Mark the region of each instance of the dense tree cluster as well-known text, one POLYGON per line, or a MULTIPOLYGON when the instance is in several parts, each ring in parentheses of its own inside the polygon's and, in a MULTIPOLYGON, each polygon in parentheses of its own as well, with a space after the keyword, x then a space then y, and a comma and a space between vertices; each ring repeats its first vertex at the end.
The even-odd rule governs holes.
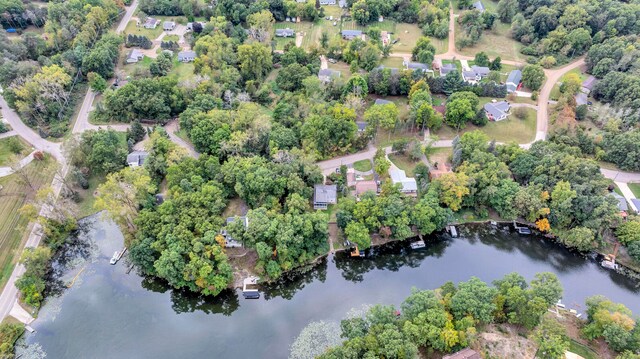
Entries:
POLYGON ((414 288, 410 296, 405 299, 398 310, 393 306, 374 305, 363 315, 357 315, 341 321, 341 336, 344 340, 343 344, 328 349, 320 358, 352 358, 361 357, 412 358, 416 356, 420 348, 442 352, 452 352, 468 346, 477 336, 478 328, 484 324, 507 322, 524 326, 529 329, 537 327, 548 308, 562 296, 562 288, 557 278, 551 273, 540 273, 529 283, 517 273, 512 273, 495 282, 493 287, 473 276, 469 281, 459 283, 457 287, 449 281, 436 290, 419 290, 414 288))
MULTIPOLYGON (((457 40, 456 41, 456 47, 460 49, 466 47, 475 45, 480 39, 483 31, 492 29, 494 25, 497 15, 490 11, 486 10, 482 12, 474 9, 470 11, 464 11, 458 19, 458 22, 464 31, 464 35, 457 40)), ((459 2, 459 7, 462 3, 464 2, 459 2)))
POLYGON ((44 27, 47 15, 47 11, 45 7, 41 7, 31 3, 24 3, 18 0, 4 0, 0 2, 0 24, 4 28, 25 28, 30 25, 38 27, 44 27))
POLYGON ((640 350, 640 326, 632 315, 632 312, 622 304, 612 302, 603 296, 598 295, 586 299, 588 324, 583 328, 583 334, 589 339, 603 338, 610 347, 616 351, 621 352, 627 350, 633 352, 640 350))
POLYGON ((437 192, 431 190, 419 199, 414 199, 401 194, 398 187, 386 181, 379 196, 372 192, 366 193, 357 201, 353 198, 345 198, 340 202, 337 217, 338 226, 344 231, 348 240, 355 244, 361 249, 365 249, 371 247, 371 234, 378 234, 400 240, 414 236, 413 228, 417 229, 418 233, 427 235, 443 228, 450 218, 451 210, 440 207, 438 201, 437 192))
POLYGON ((70 156, 71 164, 87 175, 94 173, 105 175, 109 173, 118 171, 124 167, 126 163, 126 157, 128 152, 127 145, 119 133, 111 129, 105 130, 100 128, 99 130, 85 131, 80 137, 75 145, 71 145, 71 151, 70 156))
POLYGON ((143 35, 129 34, 128 33, 125 44, 128 47, 140 47, 146 49, 150 49, 153 45, 153 44, 149 38, 143 35))

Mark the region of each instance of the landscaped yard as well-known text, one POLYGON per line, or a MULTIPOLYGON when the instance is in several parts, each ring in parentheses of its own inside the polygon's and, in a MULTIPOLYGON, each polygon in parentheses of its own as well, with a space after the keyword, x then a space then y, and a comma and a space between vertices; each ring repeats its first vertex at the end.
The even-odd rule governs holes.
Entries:
POLYGON ((597 359, 598 355, 595 351, 588 347, 572 339, 571 338, 570 343, 569 351, 578 355, 585 359, 597 359))
POLYGON ((498 142, 506 142, 515 141, 521 144, 530 142, 535 138, 536 126, 536 111, 532 109, 526 108, 527 116, 524 120, 517 119, 512 113, 506 120, 495 122, 489 122, 485 127, 478 127, 470 123, 463 129, 458 132, 453 128, 446 125, 434 133, 441 139, 453 139, 456 135, 475 130, 480 130, 489 136, 490 140, 494 140, 498 142))
POLYGON ((18 211, 31 197, 35 196, 36 191, 40 188, 49 185, 53 177, 56 162, 47 155, 43 161, 34 161, 24 169, 25 173, 30 180, 34 188, 33 190, 16 174, 0 178, 0 192, 2 195, 0 202, 0 286, 4 286, 13 269, 13 267, 18 259, 19 249, 23 240, 25 240, 28 234, 27 228, 29 220, 25 217, 19 214, 18 211))
POLYGON ((440 164, 449 162, 449 159, 452 155, 453 149, 449 147, 443 148, 432 148, 429 152, 427 156, 428 159, 431 164, 439 163, 440 164))
POLYGON ((92 175, 89 179, 89 188, 85 190, 81 189, 77 191, 81 201, 78 202, 78 218, 83 218, 96 213, 97 212, 93 207, 95 200, 94 193, 99 185, 105 181, 105 177, 101 175, 92 175))
POLYGON ((137 26, 136 20, 131 20, 127 25, 124 31, 125 36, 129 34, 141 35, 146 36, 149 40, 153 41, 163 32, 162 23, 161 23, 154 29, 147 29, 142 26, 137 26))
POLYGON ((12 136, 4 139, 0 139, 0 166, 10 166, 12 159, 22 159, 32 151, 31 145, 19 136, 12 136), (13 152, 17 150, 20 151, 13 152))
MULTIPOLYGON (((416 24, 396 23, 394 34, 392 36, 392 40, 398 40, 398 42, 392 46, 392 52, 406 53, 410 53, 415 46, 418 39, 423 35, 421 30, 416 24)), ((434 38, 431 38, 431 42, 436 48, 436 54, 447 52, 448 40, 442 40, 434 38)))
POLYGON ((350 66, 347 64, 343 62, 338 62, 334 63, 328 63, 328 68, 335 71, 339 71, 341 73, 340 77, 346 82, 350 77, 351 75, 350 66))
POLYGON ((402 154, 393 153, 388 155, 388 156, 392 163, 400 169, 406 172, 407 177, 414 177, 414 172, 416 165, 421 161, 414 161, 410 159, 408 155, 402 154))
POLYGON ((358 161, 353 164, 353 168, 357 171, 364 172, 370 171, 372 169, 372 165, 371 160, 367 159, 359 161, 358 161))
POLYGON ((390 57, 386 58, 381 59, 381 65, 384 65, 385 67, 392 68, 403 69, 404 67, 403 62, 403 58, 397 57, 390 57))
POLYGON ((640 183, 628 183, 628 186, 636 198, 640 198, 640 183))

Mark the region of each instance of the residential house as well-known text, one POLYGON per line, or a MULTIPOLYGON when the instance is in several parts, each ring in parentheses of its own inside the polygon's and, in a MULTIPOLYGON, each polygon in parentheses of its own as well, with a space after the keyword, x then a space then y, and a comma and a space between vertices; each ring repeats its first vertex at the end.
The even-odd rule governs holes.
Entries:
POLYGON ((403 64, 405 65, 406 69, 414 71, 419 71, 425 73, 429 73, 433 74, 433 70, 431 70, 427 64, 416 62, 410 62, 404 61, 403 64))
POLYGON ((332 70, 330 69, 320 69, 318 73, 318 77, 322 83, 328 83, 332 81, 332 79, 341 77, 341 72, 332 70))
POLYGON ((378 186, 376 181, 374 180, 358 180, 360 181, 356 181, 355 188, 355 193, 356 197, 358 197, 364 193, 370 191, 377 193, 378 191, 378 186))
POLYGON ((351 187, 356 185, 356 178, 355 169, 352 167, 347 169, 347 187, 351 187))
POLYGON ((195 51, 189 50, 187 51, 180 51, 178 54, 178 61, 183 62, 185 63, 194 61, 197 56, 195 51))
POLYGON ((618 201, 617 205, 620 212, 620 215, 624 218, 628 217, 628 213, 629 207, 626 198, 615 192, 610 192, 610 195, 618 201))
POLYGON ((176 25, 176 23, 172 21, 165 21, 163 24, 163 30, 166 31, 171 31, 175 29, 176 25))
POLYGON ((345 0, 339 0, 338 3, 340 8, 344 8, 347 7, 347 1, 345 0))
POLYGON ((634 198, 635 199, 630 199, 634 207, 635 205, 636 212, 640 212, 640 199, 634 198))
POLYGON ((126 62, 128 64, 132 63, 136 63, 140 61, 144 58, 144 55, 142 51, 138 49, 132 49, 129 53, 127 57, 126 62))
MULTIPOLYGON (((236 240, 227 232, 226 228, 224 228, 219 232, 225 239, 225 247, 230 248, 235 248, 240 247, 243 245, 236 240)), ((239 216, 237 217, 227 217, 226 222, 227 227, 231 223, 235 222, 237 218, 237 220, 242 222, 245 229, 248 228, 248 221, 249 223, 248 217, 244 216, 239 216)))
POLYGON ((134 151, 128 155, 127 158, 127 162, 130 167, 139 167, 143 165, 145 161, 148 156, 148 152, 144 151, 134 151))
POLYGON ((306 3, 307 0, 296 0, 297 3, 306 3))
POLYGON ((320 5, 336 5, 337 3, 337 1, 335 0, 321 0, 319 1, 320 5))
POLYGON ((313 203, 314 209, 327 209, 329 204, 337 204, 337 185, 321 185, 319 184, 314 186, 314 199, 313 203))
POLYGON ((374 70, 382 71, 387 69, 391 71, 392 74, 395 74, 399 72, 399 69, 397 68, 386 67, 383 65, 377 66, 374 70))
POLYGON ((417 195, 417 184, 415 178, 411 178, 406 176, 406 172, 395 167, 389 168, 389 173, 393 184, 401 184, 402 189, 401 187, 400 191, 405 194, 410 195, 417 195))
POLYGON ((587 94, 588 96, 597 82, 597 79, 593 76, 589 76, 584 82, 583 80, 581 87, 581 91, 587 94))
POLYGON ((457 72, 458 70, 454 63, 445 63, 447 64, 442 64, 442 66, 440 66, 440 76, 442 77, 446 76, 449 72, 457 72))
POLYGON ((360 121, 356 121, 357 129, 358 127, 357 132, 360 133, 364 133, 366 131, 367 123, 368 122, 360 121))
POLYGON ((151 17, 148 17, 143 25, 145 29, 155 29, 158 25, 160 22, 161 21, 151 17))
POLYGON ((470 83, 476 83, 480 81, 490 73, 490 69, 487 67, 472 65, 469 71, 463 71, 462 74, 463 80, 470 83))
POLYGON ((384 105, 393 103, 392 101, 381 99, 380 100, 379 98, 375 100, 374 105, 384 105))
POLYGON ((485 11, 485 8, 482 2, 480 1, 478 1, 474 3, 473 6, 474 9, 477 10, 482 13, 483 12, 485 11))
POLYGON ((362 31, 358 30, 342 30, 341 34, 343 39, 347 40, 351 40, 362 36, 362 31))
POLYGON ((479 353, 469 348, 464 349, 452 354, 444 356, 442 359, 482 359, 482 358, 479 353))
POLYGON ((276 29, 275 32, 275 36, 278 37, 282 37, 286 38, 289 37, 293 37, 295 36, 295 32, 294 30, 289 28, 284 28, 286 29, 276 29))
POLYGON ((500 101, 496 102, 490 102, 484 105, 484 109, 487 116, 490 121, 500 121, 505 119, 508 117, 510 109, 510 104, 506 101, 500 101))
POLYGON ((509 74, 506 82, 507 90, 508 93, 512 93, 518 90, 522 80, 522 74, 520 70, 512 70, 509 74))
POLYGON ((582 92, 577 93, 575 96, 576 105, 587 105, 589 101, 588 100, 588 95, 582 92))

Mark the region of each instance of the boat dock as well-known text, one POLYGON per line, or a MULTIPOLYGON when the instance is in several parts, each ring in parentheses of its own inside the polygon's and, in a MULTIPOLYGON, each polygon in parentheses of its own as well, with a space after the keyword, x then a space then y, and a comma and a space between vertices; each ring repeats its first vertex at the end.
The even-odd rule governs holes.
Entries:
POLYGON ((110 260, 110 264, 113 265, 115 265, 122 257, 126 251, 128 249, 125 247, 120 251, 116 251, 110 260))
POLYGON ((454 238, 458 237, 458 234, 456 229, 454 225, 450 225, 449 227, 448 225, 448 229, 452 237, 454 238))
POLYGON ((256 299, 260 298, 260 294, 258 290, 257 285, 258 278, 253 276, 251 277, 245 278, 243 282, 243 295, 245 299, 256 299))

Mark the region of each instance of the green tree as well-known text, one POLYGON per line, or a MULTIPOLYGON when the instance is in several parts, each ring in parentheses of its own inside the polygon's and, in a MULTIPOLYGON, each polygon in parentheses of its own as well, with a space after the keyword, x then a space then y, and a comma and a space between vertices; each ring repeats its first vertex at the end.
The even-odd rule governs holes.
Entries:
POLYGON ((479 52, 478 54, 477 52, 474 59, 475 65, 479 66, 483 66, 487 67, 490 65, 490 61, 488 55, 484 52, 479 52))
POLYGON ((495 288, 490 287, 479 279, 475 277, 471 277, 469 281, 460 283, 456 292, 451 299, 451 309, 452 313, 456 319, 461 319, 467 316, 472 316, 477 322, 484 323, 490 323, 493 318, 493 313, 496 308, 494 298, 497 292, 495 288))
POLYGON ((239 45, 237 53, 240 72, 245 80, 253 80, 262 81, 271 70, 272 68, 272 57, 269 47, 258 42, 254 42, 254 43, 239 45))
POLYGON ((366 110, 364 115, 364 119, 367 123, 375 128, 380 127, 388 131, 395 129, 398 121, 399 112, 397 107, 394 102, 389 104, 379 105, 374 105, 370 107, 366 110))
POLYGON ((619 225, 615 232, 618 239, 623 245, 628 245, 634 242, 640 242, 640 221, 626 221, 619 225))
POLYGON ((545 316, 540 324, 533 333, 533 339, 538 345, 538 351, 536 355, 541 358, 548 359, 559 359, 565 357, 565 351, 569 350, 570 341, 565 328, 555 319, 549 316, 545 316))
POLYGON ((534 91, 539 90, 545 80, 545 76, 544 71, 542 67, 538 65, 533 65, 531 64, 524 67, 522 71, 522 80, 524 85, 530 89, 534 91))
POLYGON ((534 278, 530 284, 534 295, 540 297, 544 299, 548 306, 550 306, 556 303, 562 297, 563 291, 562 285, 555 274, 548 272, 543 272, 541 273, 537 273, 534 278))
POLYGON ((364 224, 354 221, 349 223, 345 229, 345 234, 347 239, 351 242, 357 245, 360 250, 368 249, 371 245, 371 238, 369 232, 367 228, 364 224))
POLYGON ((412 50, 412 60, 430 65, 433 62, 436 50, 435 46, 431 43, 429 37, 420 37, 417 42, 415 47, 412 50))
POLYGON ((457 129, 461 129, 465 127, 467 122, 471 121, 476 115, 476 111, 473 106, 471 102, 467 99, 457 98, 453 100, 447 101, 446 106, 445 122, 449 125, 457 129))
POLYGON ((101 93, 105 91, 107 87, 107 83, 105 79, 99 74, 94 72, 90 72, 87 76, 89 83, 90 86, 93 91, 101 93))

